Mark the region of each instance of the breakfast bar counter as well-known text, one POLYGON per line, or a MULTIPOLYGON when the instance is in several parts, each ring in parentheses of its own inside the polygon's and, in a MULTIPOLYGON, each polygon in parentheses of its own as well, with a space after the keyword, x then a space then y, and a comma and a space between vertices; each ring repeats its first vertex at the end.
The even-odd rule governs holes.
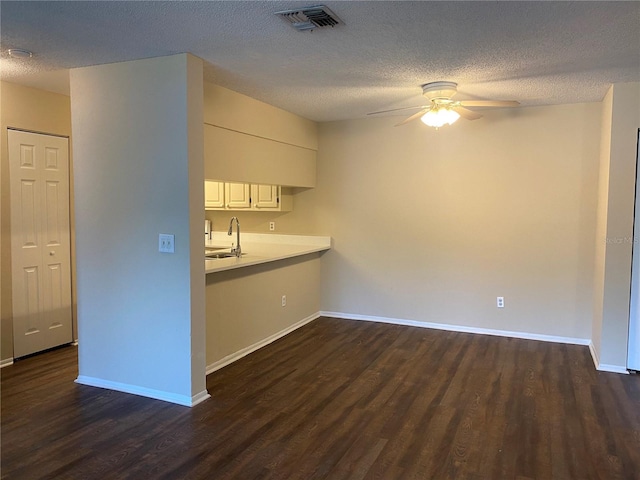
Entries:
MULTIPOLYGON (((234 257, 205 259, 205 273, 208 274, 260 264, 325 251, 331 249, 331 237, 325 236, 282 235, 270 234, 260 234, 244 233, 241 237, 241 249, 243 254, 239 257, 234 257)), ((233 246, 236 236, 228 236, 226 232, 213 232, 211 240, 205 240, 205 251, 218 252, 229 252, 233 246)))

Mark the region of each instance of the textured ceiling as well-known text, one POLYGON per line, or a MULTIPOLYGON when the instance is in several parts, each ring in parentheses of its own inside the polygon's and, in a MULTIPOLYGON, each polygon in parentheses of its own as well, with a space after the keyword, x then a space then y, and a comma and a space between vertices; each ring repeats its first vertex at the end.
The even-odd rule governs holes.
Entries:
POLYGON ((640 81, 640 2, 531 2, 313 1, 210 1, 130 2, 108 1, 0 2, 1 79, 68 94, 68 68, 189 52, 206 60, 205 79, 316 121, 363 117, 368 112, 423 103, 420 84, 440 80, 459 82, 458 99, 515 99, 526 105, 600 101, 611 83, 640 81), (343 26, 300 33, 272 13, 280 10, 317 4, 324 3, 345 22, 343 26), (6 58, 6 49, 14 47, 29 49, 36 54, 29 62, 6 58))

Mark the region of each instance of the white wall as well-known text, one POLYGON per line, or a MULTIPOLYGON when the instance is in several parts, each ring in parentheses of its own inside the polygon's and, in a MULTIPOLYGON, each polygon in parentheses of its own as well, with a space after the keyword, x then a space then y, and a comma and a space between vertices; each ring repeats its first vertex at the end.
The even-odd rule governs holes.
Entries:
POLYGON ((187 54, 71 70, 71 96, 75 181, 79 350, 79 382, 112 388, 189 405, 205 399, 204 275, 202 221, 204 217, 202 138, 202 61, 187 54), (175 254, 158 253, 158 233, 175 234, 175 254))
POLYGON ((625 371, 627 358, 633 221, 636 174, 637 137, 640 126, 640 83, 629 83, 612 85, 603 102, 602 109, 603 124, 600 153, 600 164, 601 178, 599 191, 597 253, 595 258, 596 270, 594 298, 593 328, 594 348, 599 367, 604 370, 625 371))
POLYGON ((315 207, 308 217, 318 233, 333 235, 335 247, 323 256, 321 307, 323 311, 525 333, 587 341, 591 336, 593 270, 600 122, 600 104, 579 104, 492 111, 476 122, 459 121, 455 126, 436 131, 417 122, 396 128, 397 117, 336 122, 319 125, 318 186, 313 192, 315 207), (506 308, 496 309, 496 296, 505 296, 506 308))

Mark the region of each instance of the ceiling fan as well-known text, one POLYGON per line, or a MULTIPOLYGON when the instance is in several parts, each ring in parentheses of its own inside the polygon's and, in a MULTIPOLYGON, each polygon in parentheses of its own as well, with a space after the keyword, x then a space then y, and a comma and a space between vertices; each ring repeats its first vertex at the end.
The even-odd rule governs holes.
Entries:
POLYGON ((395 126, 399 126, 420 118, 425 124, 438 128, 446 124, 451 125, 460 117, 470 120, 476 120, 483 116, 465 107, 514 107, 520 104, 516 101, 492 100, 471 100, 455 101, 451 99, 457 92, 457 82, 437 81, 422 85, 423 94, 430 102, 426 105, 400 108, 369 113, 368 115, 372 115, 419 108, 420 110, 395 126))

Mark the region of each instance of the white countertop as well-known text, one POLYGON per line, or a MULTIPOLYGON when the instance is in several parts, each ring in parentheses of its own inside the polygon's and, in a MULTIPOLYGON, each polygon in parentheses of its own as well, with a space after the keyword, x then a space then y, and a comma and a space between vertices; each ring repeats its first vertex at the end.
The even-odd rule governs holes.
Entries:
MULTIPOLYGON (((270 262, 327 250, 331 248, 331 237, 325 236, 312 236, 241 233, 241 247, 243 255, 239 258, 235 257, 205 260, 205 270, 206 274, 270 262)), ((213 239, 205 241, 205 248, 217 248, 230 250, 236 239, 235 230, 232 236, 228 236, 226 232, 213 232, 213 239)))

